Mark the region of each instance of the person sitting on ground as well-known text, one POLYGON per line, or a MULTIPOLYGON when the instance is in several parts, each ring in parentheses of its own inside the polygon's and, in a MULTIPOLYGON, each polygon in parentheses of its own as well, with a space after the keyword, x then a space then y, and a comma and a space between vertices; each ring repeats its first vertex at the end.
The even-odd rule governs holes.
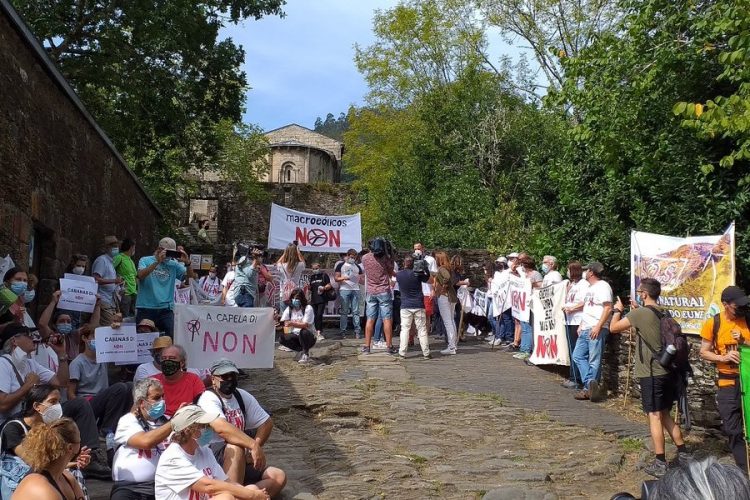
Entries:
POLYGON ((427 282, 430 277, 429 272, 417 275, 413 269, 414 257, 406 256, 403 263, 404 269, 395 274, 401 296, 400 323, 401 329, 399 351, 399 356, 405 359, 408 347, 407 341, 412 323, 416 323, 417 333, 424 359, 430 359, 429 340, 426 325, 426 317, 422 289, 422 284, 427 282))
MULTIPOLYGON (((165 348, 173 345, 172 339, 167 336, 163 335, 156 338, 150 350, 152 355, 153 361, 140 364, 135 371, 133 382, 137 382, 143 379, 154 376, 161 373, 161 357, 162 353, 165 348)), ((211 387, 210 374, 208 370, 201 370, 193 368, 187 368, 187 371, 196 375, 201 379, 206 387, 211 387)), ((149 322, 151 320, 144 320, 140 323, 149 322)))
POLYGON ((314 312, 312 306, 308 305, 305 293, 300 289, 294 289, 290 296, 290 305, 285 309, 281 319, 284 324, 284 331, 279 340, 280 344, 295 352, 301 352, 299 363, 303 364, 309 362, 309 350, 316 344, 316 337, 314 333, 314 312))
POLYGON ((687 451, 678 422, 673 419, 671 413, 672 406, 678 399, 679 375, 664 368, 651 353, 661 351, 661 323, 659 314, 665 313, 657 304, 661 291, 661 284, 653 278, 643 278, 635 291, 636 303, 626 317, 622 317, 624 306, 619 297, 615 303, 610 331, 615 334, 624 332, 633 327, 637 332, 636 349, 634 360, 634 377, 639 379, 643 412, 647 413, 655 458, 653 462, 643 470, 654 477, 662 477, 667 471, 665 451, 665 430, 669 434, 677 448, 677 458, 679 463, 684 463, 690 456, 687 451))
POLYGON ((239 499, 243 500, 270 499, 268 493, 254 485, 243 486, 237 483, 231 482, 211 451, 206 445, 212 439, 212 431, 209 424, 220 418, 219 412, 207 413, 199 405, 186 405, 179 409, 170 421, 174 432, 171 438, 171 443, 160 457, 155 474, 155 497, 161 500, 187 500, 195 498, 210 498, 214 500, 228 500, 239 499))
POLYGON ((115 434, 115 444, 117 448, 113 459, 112 474, 114 482, 110 495, 110 500, 155 500, 155 474, 160 457, 166 449, 166 441, 173 429, 170 422, 164 418, 166 407, 163 388, 160 382, 152 378, 146 378, 134 384, 133 395, 134 404, 132 410, 120 418, 115 434))
MULTIPOLYGON (((60 390, 48 384, 40 384, 33 388, 27 395, 23 404, 23 411, 7 422, 2 428, 2 452, 8 455, 18 457, 23 456, 23 441, 31 428, 43 423, 48 425, 63 417, 63 412, 60 400, 60 390)), ((82 446, 81 451, 75 461, 68 464, 68 468, 76 468, 83 470, 87 467, 91 459, 90 451, 86 446, 82 446)))
POLYGON ((42 500, 84 500, 84 494, 80 486, 67 467, 82 451, 81 436, 75 422, 69 418, 61 418, 49 424, 42 423, 33 427, 23 442, 23 460, 31 466, 34 472, 28 475, 21 481, 11 499, 21 500, 29 499, 42 500))
POLYGON ((200 396, 198 403, 207 413, 219 413, 221 417, 210 424, 216 435, 210 446, 217 460, 223 467, 230 480, 243 485, 254 484, 261 489, 265 489, 271 497, 275 497, 283 488, 286 483, 286 474, 280 468, 268 467, 254 459, 256 449, 228 443, 221 434, 229 434, 230 438, 242 437, 244 442, 243 433, 259 447, 263 446, 269 437, 273 427, 273 422, 268 414, 250 393, 237 387, 239 371, 233 361, 221 357, 211 365, 212 387, 200 396), (233 432, 229 433, 227 426, 234 426, 240 433, 233 432))
POLYGON ((181 405, 195 402, 200 394, 204 393, 205 387, 199 376, 186 369, 186 352, 182 346, 176 344, 163 348, 161 355, 161 372, 152 376, 161 383, 164 389, 164 398, 166 402, 166 415, 171 418, 181 405))
POLYGON ((153 321, 158 329, 173 338, 174 318, 173 308, 175 301, 175 280, 182 280, 185 275, 189 278, 194 278, 194 274, 191 266, 189 257, 183 248, 177 246, 175 240, 169 237, 165 237, 160 240, 158 247, 151 256, 142 257, 139 261, 137 274, 140 286, 136 306, 137 311, 136 318, 137 323, 144 319, 149 319, 153 321), (167 251, 179 253, 181 258, 167 257, 167 251))
POLYGON ((0 316, 0 325, 10 322, 24 323, 25 308, 23 299, 28 288, 29 279, 28 274, 25 270, 19 267, 14 267, 6 271, 3 277, 3 284, 8 289, 16 296, 16 299, 9 309, 0 316))

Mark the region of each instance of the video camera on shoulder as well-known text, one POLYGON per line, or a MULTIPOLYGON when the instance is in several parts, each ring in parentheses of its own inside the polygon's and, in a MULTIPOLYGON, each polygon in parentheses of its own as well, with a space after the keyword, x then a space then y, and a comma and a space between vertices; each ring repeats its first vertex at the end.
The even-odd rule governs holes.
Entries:
POLYGON ((236 245, 235 259, 239 260, 243 257, 248 257, 253 259, 258 258, 262 258, 266 255, 265 248, 263 244, 252 241, 248 242, 238 242, 236 245))
POLYGON ((369 246, 370 251, 372 252, 374 256, 380 258, 385 256, 391 259, 395 258, 396 250, 395 252, 395 247, 390 240, 382 237, 377 237, 370 241, 369 246))

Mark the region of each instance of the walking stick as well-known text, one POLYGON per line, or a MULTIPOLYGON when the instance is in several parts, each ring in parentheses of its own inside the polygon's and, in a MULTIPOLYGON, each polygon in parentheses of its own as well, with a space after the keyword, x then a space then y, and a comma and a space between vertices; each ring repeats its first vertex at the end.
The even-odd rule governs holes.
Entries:
POLYGON ((629 394, 630 379, 631 367, 632 351, 633 347, 632 336, 633 331, 631 326, 629 330, 629 344, 627 362, 626 383, 624 396, 623 401, 623 409, 626 408, 629 394))

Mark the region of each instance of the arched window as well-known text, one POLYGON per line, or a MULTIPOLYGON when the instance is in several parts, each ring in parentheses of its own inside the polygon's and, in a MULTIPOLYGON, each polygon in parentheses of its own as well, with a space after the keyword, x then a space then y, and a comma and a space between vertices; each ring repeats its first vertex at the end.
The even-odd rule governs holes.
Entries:
POLYGON ((296 173, 295 164, 291 162, 288 162, 283 164, 281 169, 279 173, 279 181, 283 183, 289 183, 296 179, 296 173))
POLYGON ((286 181, 289 182, 291 181, 291 169, 288 168, 286 172, 286 181))

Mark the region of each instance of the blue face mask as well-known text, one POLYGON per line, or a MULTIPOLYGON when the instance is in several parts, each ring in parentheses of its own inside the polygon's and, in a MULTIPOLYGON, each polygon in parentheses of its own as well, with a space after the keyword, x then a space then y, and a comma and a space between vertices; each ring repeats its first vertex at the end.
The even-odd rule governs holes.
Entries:
POLYGON ((28 303, 34 300, 35 296, 35 290, 27 290, 24 294, 24 303, 28 303))
POLYGON ((73 328, 71 323, 61 323, 56 326, 57 331, 61 334, 66 335, 67 335, 71 333, 73 328))
POLYGON ((635 300, 636 298, 636 304, 639 306, 643 306, 643 300, 641 296, 640 295, 636 295, 635 300))
POLYGON ((87 341, 87 344, 92 351, 96 351, 96 345, 95 340, 89 340, 91 341, 87 341))
POLYGON ((161 400, 151 405, 150 409, 148 410, 148 414, 149 418, 155 420, 163 416, 165 413, 166 404, 164 399, 161 400))
POLYGON ((113 248, 110 250, 110 254, 113 258, 116 257, 119 253, 119 248, 113 248))
POLYGON ((549 272, 549 266, 547 264, 543 264, 542 267, 542 271, 545 275, 546 274, 549 272))
POLYGON ((203 429, 200 436, 197 440, 198 446, 206 446, 210 444, 213 439, 214 435, 213 431, 210 427, 206 427, 208 428, 203 429))
POLYGON ((22 281, 13 281, 10 286, 10 290, 17 296, 19 296, 24 295, 27 290, 27 283, 22 281))
POLYGON ((299 308, 301 307, 301 303, 300 299, 293 299, 292 302, 291 301, 293 307, 298 309, 299 308))

